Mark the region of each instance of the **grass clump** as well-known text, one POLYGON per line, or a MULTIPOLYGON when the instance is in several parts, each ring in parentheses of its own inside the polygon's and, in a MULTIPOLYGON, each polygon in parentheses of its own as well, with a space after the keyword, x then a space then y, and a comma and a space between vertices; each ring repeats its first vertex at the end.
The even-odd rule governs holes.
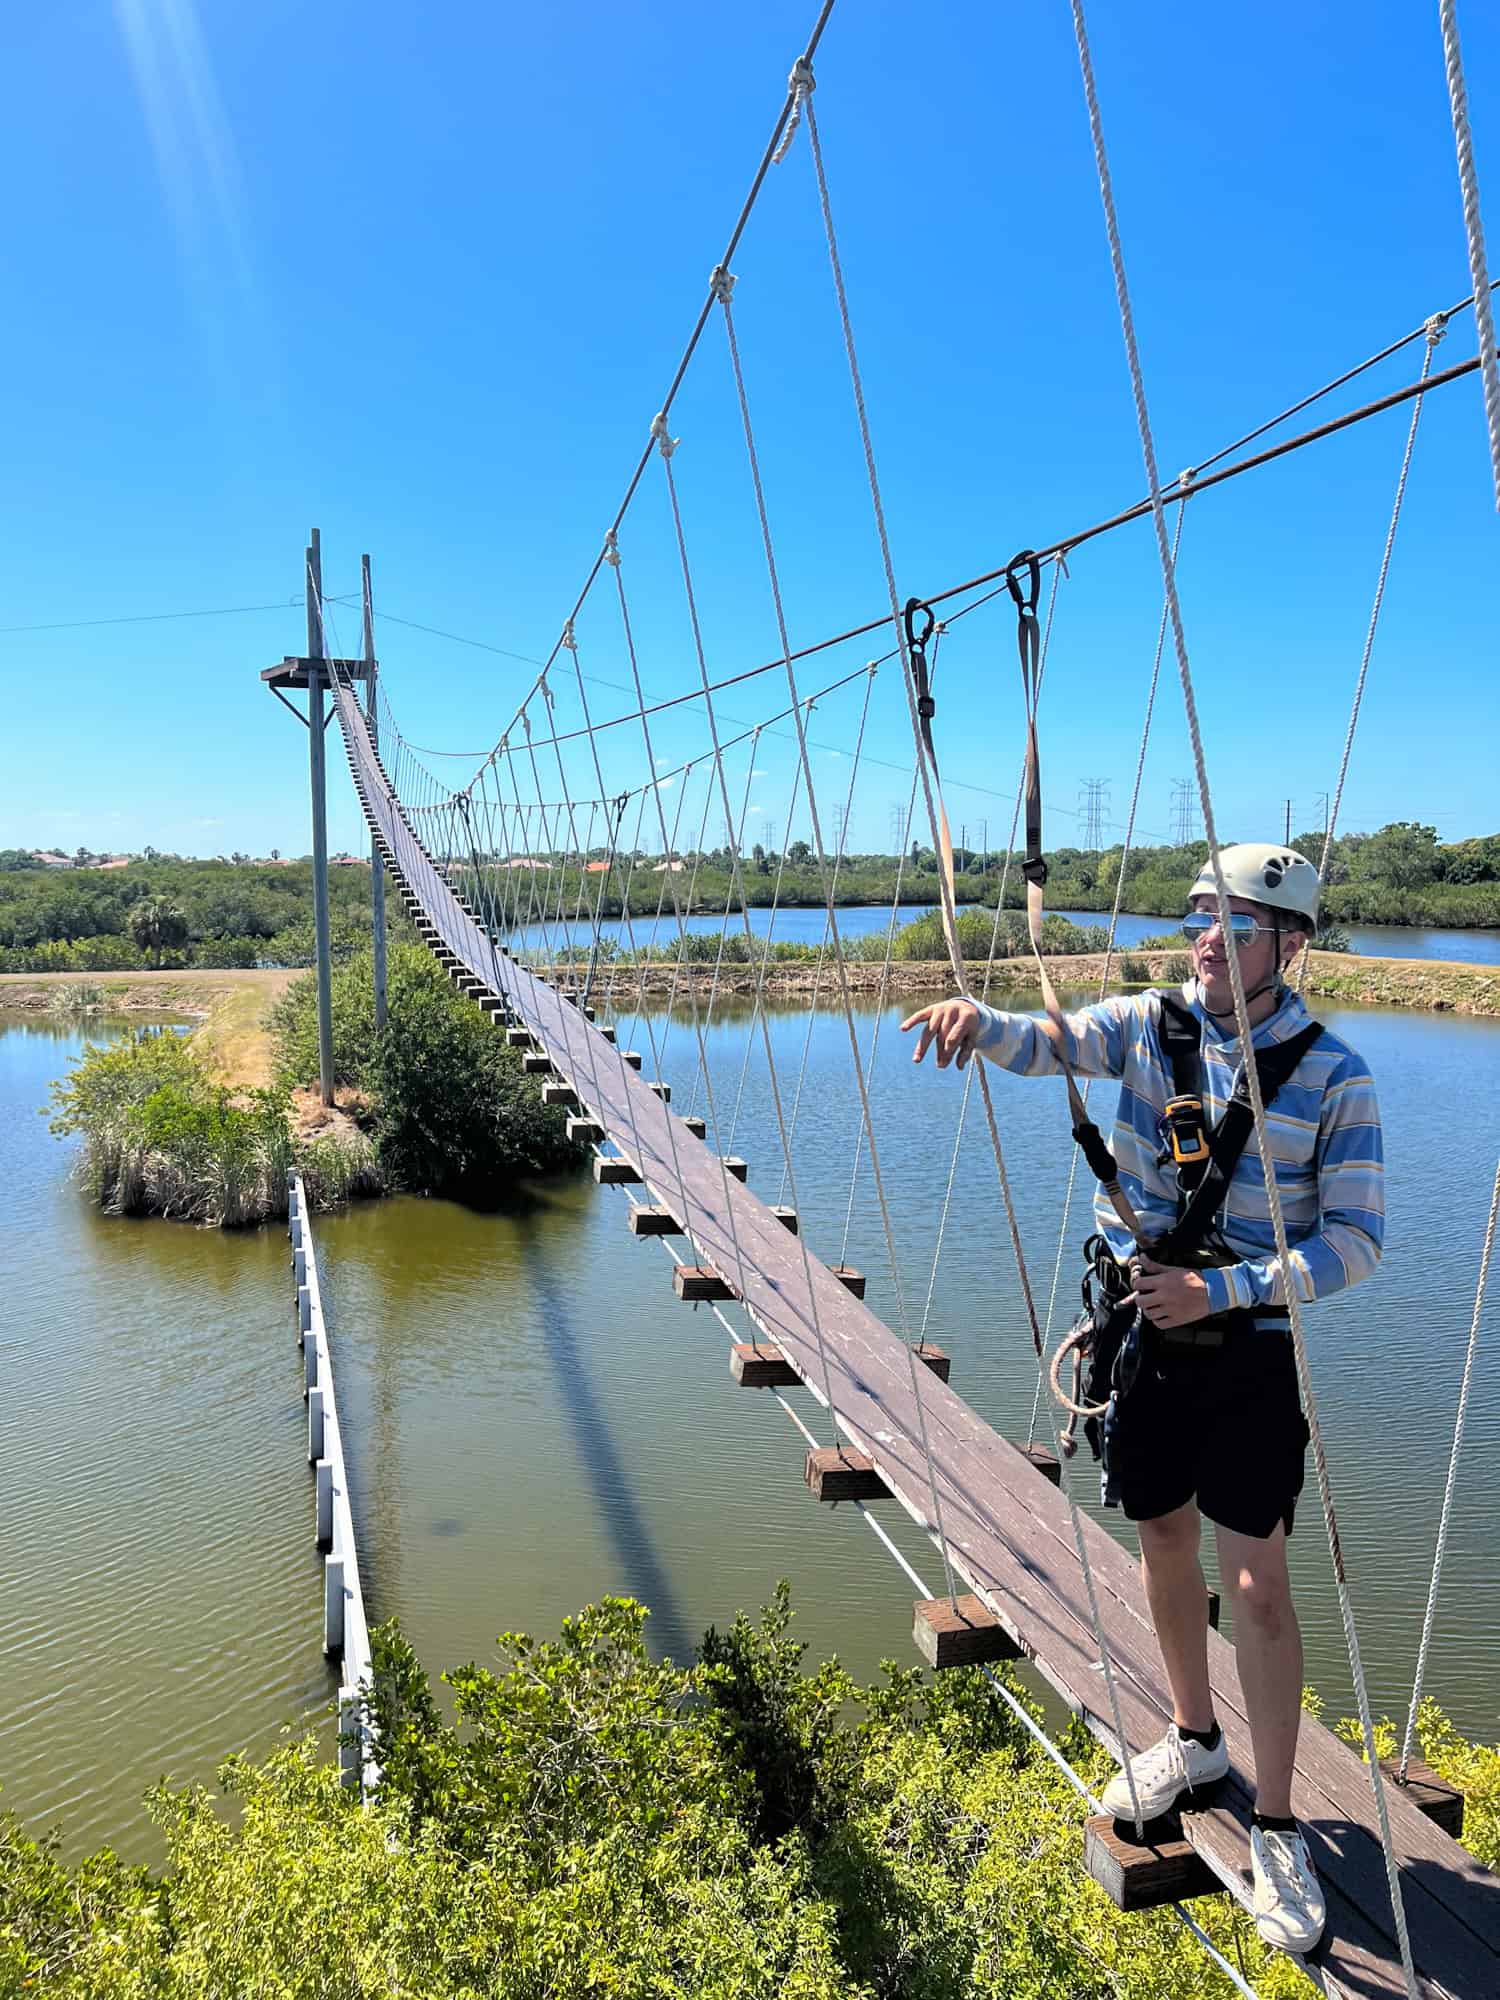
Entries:
POLYGON ((187 1039, 169 1031, 143 1029, 110 1044, 87 1044, 68 1075, 53 1086, 48 1108, 54 1133, 83 1137, 77 1175, 90 1199, 111 1215, 157 1215, 221 1227, 239 1227, 286 1215, 288 1174, 293 1165, 301 1166, 311 1199, 325 1206, 339 1194, 372 1189, 380 1183, 369 1148, 348 1150, 337 1165, 317 1148, 300 1156, 287 1122, 285 1097, 276 1091, 256 1090, 242 1103, 214 1080, 187 1039))

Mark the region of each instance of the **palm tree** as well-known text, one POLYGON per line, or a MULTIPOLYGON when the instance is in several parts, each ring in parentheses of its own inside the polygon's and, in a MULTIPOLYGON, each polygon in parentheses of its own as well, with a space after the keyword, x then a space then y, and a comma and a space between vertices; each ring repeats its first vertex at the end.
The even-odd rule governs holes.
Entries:
POLYGON ((156 895, 139 900, 131 909, 129 923, 132 937, 138 948, 153 950, 155 968, 160 968, 164 949, 177 947, 186 942, 189 934, 187 918, 181 908, 167 897, 156 895))

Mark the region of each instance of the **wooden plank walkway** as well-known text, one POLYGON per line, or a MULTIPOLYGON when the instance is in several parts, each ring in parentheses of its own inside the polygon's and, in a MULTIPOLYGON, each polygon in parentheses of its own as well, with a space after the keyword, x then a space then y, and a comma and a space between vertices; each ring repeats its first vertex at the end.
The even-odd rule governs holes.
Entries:
MULTIPOLYGON (((891 1493, 921 1527, 931 1530, 929 1486, 906 1346, 732 1174, 579 1008, 503 954, 463 909, 413 834, 378 762, 352 692, 338 688, 337 707, 355 779, 372 830, 434 928, 436 948, 501 999, 547 1051, 554 1069, 695 1246, 699 1263, 715 1269, 798 1375, 821 1396, 826 1372, 840 1435, 869 1456, 891 1493)), ((1073 1710, 1113 1749, 1112 1727, 1066 1498, 939 1378, 915 1370, 954 1567, 1073 1710)), ((1308 1965, 1329 1991, 1357 2000, 1405 1993, 1370 1787, 1361 1760, 1309 1717, 1303 1721, 1294 1805, 1308 1833, 1330 1906, 1327 1933, 1308 1965)), ((1496 2000, 1500 1993, 1500 1880, 1432 1824, 1394 1785, 1386 1787, 1413 1951, 1426 2000, 1496 2000)), ((1137 1564, 1102 1527, 1083 1518, 1129 1746, 1137 1751, 1160 1736, 1171 1710, 1137 1564)), ((1212 1806, 1183 1816, 1184 1835, 1214 1875, 1245 1904, 1250 1894, 1251 1742, 1231 1645, 1210 1632, 1210 1671, 1233 1776, 1212 1806)))

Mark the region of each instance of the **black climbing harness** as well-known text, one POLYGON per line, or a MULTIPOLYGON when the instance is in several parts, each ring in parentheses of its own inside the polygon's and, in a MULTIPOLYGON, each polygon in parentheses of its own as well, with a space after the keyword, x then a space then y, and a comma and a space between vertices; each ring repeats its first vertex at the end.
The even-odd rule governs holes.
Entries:
MULTIPOLYGON (((1169 1331, 1151 1327, 1134 1300, 1132 1267, 1121 1264, 1103 1235, 1093 1235, 1086 1242, 1081 1315, 1058 1348, 1051 1367, 1052 1389, 1070 1415, 1060 1443, 1067 1456, 1076 1449, 1075 1425, 1082 1416, 1090 1446, 1101 1465, 1101 1497, 1105 1507, 1119 1504, 1120 1440, 1130 1395, 1151 1350, 1161 1343, 1197 1349, 1221 1348, 1229 1335, 1262 1319, 1286 1317, 1286 1308, 1231 1309, 1169 1331), (1063 1368, 1071 1367, 1071 1391, 1063 1389, 1063 1368)), ((1159 1035, 1172 1073, 1173 1091, 1165 1117, 1165 1144, 1158 1164, 1175 1166, 1178 1185, 1177 1217, 1164 1234, 1139 1244, 1155 1261, 1184 1268, 1208 1268, 1235 1260, 1216 1223, 1236 1167, 1254 1130, 1254 1117, 1244 1065, 1223 1116, 1211 1132, 1207 1128, 1201 1084, 1201 1021, 1176 993, 1160 994, 1159 1035)), ((1254 1052, 1263 1102, 1268 1108, 1323 1029, 1311 1021, 1294 1035, 1254 1052)))

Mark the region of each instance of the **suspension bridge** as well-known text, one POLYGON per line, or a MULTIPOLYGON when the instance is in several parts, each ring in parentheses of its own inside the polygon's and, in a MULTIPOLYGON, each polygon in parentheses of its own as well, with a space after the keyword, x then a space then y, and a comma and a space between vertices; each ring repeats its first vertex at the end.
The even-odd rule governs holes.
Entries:
MULTIPOLYGON (((732 1382, 774 1393, 805 1438, 808 1503, 853 1503, 914 1583, 913 1638, 933 1667, 1027 1660, 1117 1757, 1137 1752, 1161 1736, 1172 1707, 1137 1564, 1073 1499, 1057 1445, 1003 1437, 962 1399, 946 1354, 908 1312, 871 1089, 882 1008, 863 1034, 850 995, 837 889, 871 707, 893 687, 913 732, 908 812, 926 812, 954 981, 967 987, 933 722, 939 650, 959 622, 989 604, 1018 614, 1028 749, 1006 851, 1008 866, 1023 805, 1038 843, 1037 706, 1065 562, 1098 535, 1140 518, 1153 523, 1164 593, 1124 845, 1129 856, 1161 667, 1170 642, 1182 682, 1203 825, 1216 871, 1219 848, 1176 581, 1184 518, 1201 493, 1393 408, 1410 412, 1328 827, 1333 838, 1425 397, 1451 383, 1482 376, 1500 493, 1500 388, 1455 29, 1447 46, 1474 293, 1164 486, 1158 477, 1082 9, 1075 27, 1148 488, 1147 498, 983 575, 905 603, 899 598, 813 96, 825 5, 624 496, 537 680, 465 785, 438 778, 395 721, 378 674, 368 559, 363 572, 361 652, 332 651, 318 535, 307 553, 307 648, 262 676, 279 698, 306 691, 312 769, 323 1095, 331 1097, 323 738, 335 716, 378 865, 453 984, 489 1017, 592 1151, 594 1180, 619 1191, 625 1226, 668 1250, 675 1299, 709 1308, 728 1338, 732 1382), (786 157, 805 126, 890 605, 816 645, 793 647, 734 306, 733 260, 765 176, 786 157), (770 952, 753 932, 743 871, 757 754, 774 735, 795 746, 795 779, 773 885, 773 924, 794 824, 804 824, 823 890, 824 943, 816 978, 847 1029, 855 1126, 849 1214, 861 1189, 879 1213, 897 1325, 875 1314, 861 1269, 818 1253, 797 1198, 796 1134, 806 1075, 779 1076, 765 1009, 770 952), (718 674, 690 550, 692 493, 679 486, 671 406, 712 319, 722 323, 777 647, 770 660, 718 674), (667 695, 647 695, 623 529, 654 459, 695 680, 667 695), (654 1016, 636 1002, 650 1053, 624 1048, 599 995, 613 913, 630 954, 610 975, 618 997, 665 925, 675 951, 672 996, 654 1016), (738 1084, 711 1059, 708 1040, 735 913, 742 917, 754 994, 738 1084), (1247 449, 1358 374, 1421 339, 1419 378, 1278 443, 1247 449), (680 977, 710 825, 731 873, 707 989, 680 977), (732 1146, 750 1061, 762 1063, 782 1155, 760 1188, 732 1146), (809 733, 821 727, 851 748, 834 843, 826 839, 809 733), (889 1509, 903 1509, 939 1555, 943 1587, 927 1584, 881 1525, 889 1509), (627 672, 623 713, 595 715, 590 648, 627 672), (1433 360, 1451 321, 1472 306, 1479 352, 1441 371, 1433 360), (693 1036, 685 1080, 668 1073, 674 999, 693 1036), (697 731, 690 755, 658 755, 666 718, 697 731), (721 698, 758 701, 753 724, 731 723, 721 698), (875 633, 888 650, 851 666, 851 647, 875 633), (831 652, 836 660, 810 690, 798 674, 831 652), (1052 594, 1041 608, 1035 583, 1049 564, 1052 594)), ((1328 1897, 1328 1926, 1304 1969, 1329 1994, 1487 2000, 1500 1993, 1500 1882, 1457 1842, 1463 1802, 1404 1750, 1383 1768, 1376 1747, 1296 1300, 1291 1324, 1367 1753, 1364 1760, 1310 1717, 1303 1720, 1293 1799, 1328 1897)), ((1240 1992, 1253 1991, 1182 1906, 1197 1895, 1228 1893, 1249 1908, 1253 1752, 1232 1646, 1210 1633, 1210 1677, 1233 1768, 1219 1795, 1169 1822, 1122 1828, 1092 1808, 1085 1847, 1088 1870, 1125 1910, 1171 1904, 1240 1992)), ((980 1064, 963 1089, 950 1190, 973 1097, 979 1097, 1038 1369, 1039 1412, 1063 1246, 1045 1310, 1028 1271, 1000 1126, 980 1064)), ((1497 1173, 1421 1651, 1426 1661, 1500 1190, 1497 1173)), ((1030 879, 1032 936, 1040 959, 1040 884, 1030 879)), ((1271 1209, 1283 1262, 1288 1246, 1272 1180, 1271 1209)), ((1237 1030, 1250 1039, 1235 967, 1237 1030)), ((1109 950, 1127 872, 1122 858, 1109 950)))

